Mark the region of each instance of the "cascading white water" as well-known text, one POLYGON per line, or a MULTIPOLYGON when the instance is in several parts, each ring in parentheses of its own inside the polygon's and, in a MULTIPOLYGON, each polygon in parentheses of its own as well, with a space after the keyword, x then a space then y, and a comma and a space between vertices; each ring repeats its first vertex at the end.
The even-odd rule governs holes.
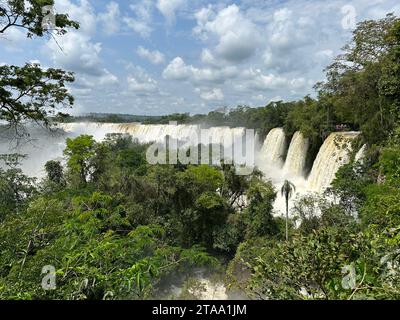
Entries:
POLYGON ((71 135, 76 136, 83 134, 92 135, 95 140, 99 141, 103 140, 108 133, 122 133, 121 129, 120 129, 118 124, 106 123, 96 123, 89 122, 85 123, 61 123, 57 125, 57 128, 64 130, 67 134, 71 135))
POLYGON ((267 136, 261 150, 259 159, 261 168, 273 168, 271 167, 280 168, 283 166, 286 149, 286 139, 284 131, 282 128, 275 128, 270 131, 267 136))
MULTIPOLYGON (((244 160, 247 164, 251 163, 250 168, 254 165, 246 149, 246 160, 243 156, 243 147, 244 149, 243 139, 246 135, 246 128, 241 127, 237 128, 223 127, 219 127, 203 128, 199 125, 180 125, 174 124, 156 125, 145 125, 138 123, 114 124, 84 123, 72 123, 68 124, 60 124, 59 128, 73 135, 82 134, 89 134, 99 141, 103 140, 107 133, 121 133, 128 134, 142 143, 164 143, 167 136, 176 141, 176 148, 189 148, 192 146, 196 146, 200 143, 208 146, 211 144, 215 146, 224 146, 222 154, 220 149, 213 149, 211 162, 218 165, 222 159, 232 161, 238 165, 242 165, 244 160)), ((201 150, 207 155, 200 158, 208 164, 210 154, 206 149, 201 150)), ((174 147, 170 143, 170 149, 174 147)), ((250 144, 249 149, 252 149, 250 144)))
POLYGON ((130 124, 121 124, 117 126, 118 132, 122 132, 127 133, 138 139, 142 143, 156 142, 160 142, 168 136, 174 139, 188 141, 196 142, 198 136, 200 131, 200 127, 195 125, 152 125, 130 124))
MULTIPOLYGON (((174 125, 170 124, 162 125, 145 125, 137 123, 117 124, 103 123, 70 123, 66 124, 59 124, 59 128, 71 133, 78 134, 88 134, 93 135, 96 140, 100 140, 104 139, 105 135, 109 133, 126 133, 137 139, 140 143, 160 142, 164 140, 166 136, 182 141, 192 142, 192 143, 196 144, 200 142, 201 127, 198 125, 174 125)), ((224 141, 229 137, 234 140, 243 138, 246 128, 214 127, 212 127, 207 130, 209 135, 216 144, 224 141)))
POLYGON ((365 143, 360 150, 359 150, 355 156, 354 162, 358 162, 362 163, 364 158, 365 158, 365 155, 367 150, 367 146, 365 143))
MULTIPOLYGON (((286 139, 284 131, 282 128, 275 128, 269 132, 257 156, 257 161, 256 163, 258 167, 264 174, 266 179, 271 180, 277 191, 279 191, 284 181, 287 178, 283 169, 285 153, 286 151, 286 139)), ((283 197, 281 197, 280 192, 277 193, 277 198, 274 204, 275 214, 279 215, 284 212, 285 204, 283 197)), ((298 182, 300 179, 295 176, 291 176, 289 180, 298 182)))
POLYGON ((309 146, 309 139, 305 138, 301 132, 296 132, 293 137, 290 145, 283 170, 285 175, 288 177, 292 177, 303 176, 305 168, 306 162, 307 153, 309 146))
POLYGON ((333 133, 326 139, 319 152, 314 162, 313 167, 307 182, 307 189, 316 192, 323 192, 332 182, 339 168, 343 165, 349 162, 350 158, 349 154, 351 150, 351 141, 360 134, 357 132, 340 132, 336 133, 333 133))

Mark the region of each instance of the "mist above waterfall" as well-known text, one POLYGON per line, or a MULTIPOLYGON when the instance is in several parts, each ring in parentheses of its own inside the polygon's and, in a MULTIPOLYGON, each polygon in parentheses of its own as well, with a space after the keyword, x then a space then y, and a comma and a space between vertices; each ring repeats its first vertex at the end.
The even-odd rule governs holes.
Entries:
MULTIPOLYGON (((68 136, 62 131, 58 130, 52 131, 39 127, 31 127, 27 129, 28 137, 23 137, 18 140, 13 139, 14 132, 1 130, 0 139, 0 154, 11 154, 15 153, 27 156, 21 160, 21 168, 26 175, 39 178, 44 176, 44 166, 47 161, 52 160, 62 160, 63 151, 65 147, 65 140, 68 136)), ((4 167, 4 164, 0 162, 0 167, 4 167)))

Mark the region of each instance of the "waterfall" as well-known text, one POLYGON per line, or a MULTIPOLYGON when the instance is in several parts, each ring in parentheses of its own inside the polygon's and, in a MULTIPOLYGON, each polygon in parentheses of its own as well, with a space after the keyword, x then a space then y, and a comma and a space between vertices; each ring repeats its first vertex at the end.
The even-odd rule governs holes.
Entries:
POLYGON ((106 134, 113 133, 124 133, 121 129, 118 124, 108 123, 101 123, 87 122, 83 123, 61 123, 57 124, 57 128, 65 131, 68 135, 77 136, 84 134, 93 136, 95 140, 100 141, 105 138, 106 134))
POLYGON ((303 176, 306 163, 307 152, 309 147, 309 139, 305 138, 304 137, 301 132, 296 132, 293 137, 289 148, 286 160, 284 167, 284 172, 287 177, 292 177, 303 176))
POLYGON ((118 127, 119 131, 130 134, 134 138, 138 139, 142 143, 158 142, 163 140, 167 136, 177 140, 188 141, 195 143, 200 132, 200 127, 196 125, 153 125, 131 124, 119 124, 118 127))
MULTIPOLYGON (((281 188, 285 179, 287 179, 296 185, 296 192, 293 198, 295 198, 306 193, 306 182, 304 176, 304 172, 306 161, 307 153, 309 146, 309 140, 305 138, 300 132, 296 132, 293 137, 290 144, 284 166, 282 169, 274 169, 268 176, 272 176, 272 180, 276 189, 280 191, 281 188)), ((274 205, 274 209, 277 215, 283 214, 286 208, 285 199, 279 191, 274 205)), ((293 202, 289 202, 289 208, 291 209, 293 205, 293 202)))
MULTIPOLYGON (((194 152, 189 156, 179 160, 183 163, 197 161, 197 149, 192 147, 197 147, 200 143, 207 147, 201 149, 201 159, 202 163, 212 163, 218 166, 222 159, 227 163, 234 163, 237 168, 239 174, 243 174, 254 167, 255 141, 253 141, 254 136, 248 135, 245 127, 231 128, 226 126, 206 128, 203 128, 199 125, 157 124, 145 125, 138 123, 113 124, 109 123, 71 123, 69 124, 60 124, 58 128, 62 129, 70 135, 75 136, 82 134, 87 134, 91 135, 98 141, 104 140, 106 134, 113 133, 117 133, 128 134, 141 143, 160 143, 160 145, 153 145, 154 149, 149 149, 149 154, 153 154, 160 147, 165 147, 165 140, 168 135, 169 139, 171 149, 179 149, 178 157, 182 155, 186 149, 194 152), (207 148, 212 145, 212 152, 207 148)), ((153 163, 159 163, 165 159, 164 154, 166 153, 161 153, 161 158, 153 158, 153 163)))
POLYGON ((286 149, 286 139, 285 134, 282 128, 275 128, 270 131, 266 138, 261 150, 260 159, 263 163, 260 163, 261 167, 268 168, 272 167, 276 167, 280 168, 282 167, 286 149))
MULTIPOLYGON (((176 125, 170 124, 162 125, 156 124, 148 125, 144 125, 137 123, 115 124, 105 123, 69 123, 67 124, 59 124, 59 128, 71 133, 78 134, 88 134, 93 135, 96 140, 100 140, 104 139, 105 135, 109 133, 126 133, 137 139, 142 143, 159 142, 163 141, 167 135, 171 137, 171 138, 195 144, 199 143, 201 128, 199 125, 176 125)), ((242 138, 245 133, 246 128, 213 127, 208 129, 208 133, 214 143, 221 143, 225 140, 233 139, 235 141, 242 138)))
POLYGON ((314 162, 313 167, 307 182, 307 188, 312 191, 323 192, 328 187, 329 187, 335 176, 339 168, 350 161, 351 141, 360 134, 356 132, 340 132, 336 133, 333 133, 326 139, 319 152, 314 162))
MULTIPOLYGON (((258 167, 264 174, 266 179, 270 179, 277 191, 281 189, 282 184, 285 179, 284 169, 283 171, 284 158, 286 150, 286 139, 285 134, 282 128, 275 128, 269 132, 258 154, 256 163, 258 167)), ((277 198, 274 204, 274 209, 278 215, 282 213, 285 207, 284 201, 279 192, 277 194, 277 198)))
POLYGON ((367 146, 365 143, 360 150, 359 150, 355 156, 354 162, 356 163, 357 162, 362 163, 364 158, 365 158, 366 150, 367 150, 367 146))
MULTIPOLYGON (((332 133, 325 141, 315 161, 309 178, 306 182, 303 175, 307 151, 309 144, 300 132, 296 132, 290 144, 285 164, 283 160, 286 150, 286 138, 282 128, 275 128, 270 131, 263 144, 259 144, 256 155, 256 165, 275 186, 279 191, 284 180, 288 179, 296 185, 298 194, 304 194, 310 191, 322 192, 332 181, 339 167, 350 160, 348 150, 351 146, 347 143, 357 136, 357 132, 339 133, 332 133)), ((69 137, 73 138, 82 134, 92 135, 98 141, 104 140, 106 134, 113 133, 128 134, 142 143, 161 142, 167 135, 186 144, 199 143, 198 139, 202 133, 200 125, 144 125, 137 123, 118 124, 106 123, 69 123, 67 124, 59 124, 57 128, 64 129, 63 133, 50 137, 47 131, 32 131, 31 139, 37 139, 35 146, 28 145, 21 148, 19 152, 31 156, 28 160, 24 162, 22 167, 26 173, 39 177, 43 175, 43 167, 46 161, 53 159, 62 159, 62 151, 65 147, 65 138, 69 137)), ((237 142, 241 141, 246 132, 246 128, 214 127, 208 129, 207 134, 212 144, 232 145, 236 151, 237 142)), ((2 153, 10 153, 7 143, 0 143, 2 153)), ((361 159, 367 146, 364 146, 358 153, 356 160, 361 159)), ((280 207, 281 200, 279 194, 276 203, 276 208, 280 207)), ((230 152, 224 148, 225 158, 229 158, 230 152)))

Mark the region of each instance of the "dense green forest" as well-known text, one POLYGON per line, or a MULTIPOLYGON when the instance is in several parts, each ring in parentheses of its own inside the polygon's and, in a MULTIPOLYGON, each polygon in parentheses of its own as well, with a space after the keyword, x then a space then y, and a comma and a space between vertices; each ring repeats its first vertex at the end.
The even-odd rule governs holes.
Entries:
MULTIPOLYGON (((354 32, 352 41, 344 47, 343 52, 326 70, 327 81, 316 85, 318 96, 293 102, 276 102, 261 108, 240 107, 225 114, 217 112, 199 116, 180 115, 164 116, 156 122, 178 121, 255 128, 265 135, 271 128, 284 127, 288 136, 299 130, 312 141, 314 153, 328 133, 341 129, 362 131, 355 144, 368 146, 365 158, 359 162, 352 162, 340 169, 330 189, 323 195, 311 194, 295 201, 287 239, 285 235, 285 220, 273 216, 273 204, 279 191, 256 170, 251 176, 236 175, 234 167, 225 164, 219 167, 184 165, 148 165, 145 155, 147 147, 125 135, 111 133, 103 142, 97 142, 90 136, 84 135, 66 141, 65 164, 50 160, 45 167, 47 177, 41 181, 25 176, 19 166, 21 155, 2 155, 3 168, 0 172, 0 299, 149 299, 157 296, 159 283, 177 273, 190 276, 191 269, 203 267, 222 276, 227 288, 238 289, 251 299, 400 299, 400 19, 390 14, 381 20, 361 22, 354 32), (44 266, 55 266, 56 290, 43 290, 41 284, 44 266), (240 207, 237 202, 244 194, 249 201, 240 207)), ((64 84, 73 80, 73 75, 55 69, 43 70, 37 65, 28 64, 23 67, 0 65, 0 119, 16 125, 26 118, 49 125, 56 103, 74 103, 64 84), (34 83, 31 102, 13 100, 13 89, 25 93, 34 83)), ((43 35, 39 21, 41 13, 33 7, 24 21, 29 34, 43 35)), ((56 21, 60 33, 67 32, 68 27, 80 27, 61 14, 56 21)))

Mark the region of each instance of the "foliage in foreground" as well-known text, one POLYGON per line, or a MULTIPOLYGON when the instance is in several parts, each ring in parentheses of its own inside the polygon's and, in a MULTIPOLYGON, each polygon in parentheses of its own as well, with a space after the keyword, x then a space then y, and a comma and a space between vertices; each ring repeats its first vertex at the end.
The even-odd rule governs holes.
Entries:
POLYGON ((58 161, 49 161, 46 165, 47 178, 37 184, 25 177, 19 169, 12 168, 0 172, 5 190, 18 187, 18 193, 6 194, 1 206, 0 245, 1 250, 0 271, 0 298, 7 299, 139 299, 150 298, 157 294, 157 286, 160 281, 177 272, 190 275, 190 269, 205 266, 215 270, 219 269, 219 262, 211 253, 233 255, 239 243, 250 236, 279 235, 271 214, 275 192, 270 182, 263 182, 257 175, 245 177, 236 175, 232 166, 216 168, 203 165, 197 166, 149 166, 145 161, 146 145, 140 145, 129 136, 116 134, 108 136, 103 143, 96 143, 91 136, 82 136, 68 140, 65 151, 67 167, 63 168, 58 161), (44 291, 41 286, 42 270, 46 266, 54 266, 56 270, 56 290, 44 291), (236 212, 236 201, 247 194, 250 204, 236 212), (16 186, 15 175, 22 182, 16 186))

